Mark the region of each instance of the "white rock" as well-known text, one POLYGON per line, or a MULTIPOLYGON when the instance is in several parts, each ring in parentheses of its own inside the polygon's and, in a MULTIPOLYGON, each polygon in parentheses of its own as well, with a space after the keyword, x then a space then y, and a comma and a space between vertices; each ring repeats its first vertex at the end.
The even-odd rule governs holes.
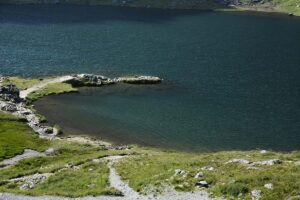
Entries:
POLYGON ((204 176, 203 172, 198 172, 195 176, 194 178, 196 179, 200 179, 204 176))
POLYGON ((200 169, 202 170, 209 171, 213 171, 214 169, 214 168, 209 166, 205 166, 200 169))
POLYGON ((277 159, 274 159, 270 160, 260 161, 252 163, 252 165, 265 165, 270 166, 278 164, 280 164, 283 162, 281 160, 277 159))
POLYGON ((50 148, 46 150, 45 153, 46 156, 51 156, 55 154, 55 150, 52 148, 50 148))
POLYGON ((259 190, 255 190, 251 191, 251 194, 252 200, 257 200, 261 198, 261 191, 259 190))
POLYGON ((200 181, 196 183, 196 186, 201 187, 207 187, 205 188, 209 187, 208 183, 205 181, 200 181))
POLYGON ((263 154, 267 153, 267 151, 265 150, 261 150, 260 153, 263 154))
POLYGON ((185 174, 185 171, 180 169, 176 169, 175 172, 175 174, 173 175, 177 176, 185 174))
POLYGON ((272 183, 268 183, 263 186, 268 189, 273 189, 273 184, 272 183))
POLYGON ((243 159, 233 159, 225 163, 227 164, 232 163, 236 163, 246 165, 252 163, 250 161, 243 159))

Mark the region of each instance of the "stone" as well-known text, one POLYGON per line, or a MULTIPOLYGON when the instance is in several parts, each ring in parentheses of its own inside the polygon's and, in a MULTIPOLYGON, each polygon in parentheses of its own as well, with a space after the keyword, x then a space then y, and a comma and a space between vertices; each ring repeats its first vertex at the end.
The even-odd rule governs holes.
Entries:
POLYGON ((195 176, 194 178, 196 179, 200 179, 204 176, 203 172, 198 172, 195 176))
POLYGON ((17 107, 14 103, 4 102, 0 102, 0 110, 10 112, 15 112, 19 109, 17 107))
POLYGON ((185 173, 185 171, 180 169, 176 169, 175 172, 174 176, 184 175, 185 173))
POLYGON ((208 188, 209 186, 209 184, 205 181, 200 181, 196 183, 196 186, 201 187, 203 187, 208 188))
POLYGON ((5 101, 17 102, 21 102, 20 93, 18 89, 15 85, 11 84, 7 84, 9 85, 1 86, 0 87, 0 99, 1 99, 5 101))
POLYGON ((257 166, 265 165, 270 166, 278 164, 281 164, 282 162, 281 160, 277 159, 270 159, 272 160, 267 160, 263 161, 253 162, 252 165, 257 166))
POLYGON ((252 190, 251 193, 252 200, 257 200, 261 198, 261 191, 259 190, 252 190))
POLYGON ((47 173, 43 174, 36 174, 19 178, 9 180, 12 182, 22 182, 22 185, 20 186, 20 190, 27 190, 32 189, 38 184, 46 180, 49 176, 54 175, 51 173, 47 173))
POLYGON ((73 168, 74 167, 73 163, 68 163, 64 166, 67 168, 73 168))
POLYGON ((267 153, 267 151, 265 150, 261 150, 260 153, 263 154, 267 153))
POLYGON ((53 128, 51 127, 42 127, 43 131, 47 134, 52 134, 53 132, 53 128))
POLYGON ((205 166, 201 168, 201 170, 208 171, 214 171, 214 167, 206 166, 205 166))
POLYGON ((53 156, 55 154, 55 150, 52 148, 50 148, 46 150, 45 153, 46 156, 53 156))
POLYGON ((268 183, 263 186, 268 189, 273 189, 273 184, 272 183, 268 183))
POLYGON ((243 159, 233 159, 225 163, 227 164, 232 163, 236 163, 246 165, 250 164, 251 162, 247 160, 243 159))
POLYGON ((161 78, 153 76, 130 76, 128 77, 120 77, 116 80, 119 82, 127 83, 132 84, 156 84, 161 82, 162 80, 161 78))

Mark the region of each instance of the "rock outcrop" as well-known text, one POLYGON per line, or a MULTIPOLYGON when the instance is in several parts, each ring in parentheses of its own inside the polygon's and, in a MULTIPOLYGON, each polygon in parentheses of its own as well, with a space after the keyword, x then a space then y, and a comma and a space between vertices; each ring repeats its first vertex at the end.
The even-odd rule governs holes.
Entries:
POLYGON ((127 77, 121 77, 117 78, 118 83, 119 82, 122 82, 132 84, 156 84, 162 82, 162 79, 158 77, 152 76, 131 76, 127 77))
POLYGON ((117 83, 115 79, 111 79, 107 77, 101 75, 87 74, 77 74, 72 76, 75 78, 66 81, 66 83, 68 83, 75 87, 88 86, 100 86, 105 85, 117 83))
POLYGON ((4 102, 5 101, 20 102, 21 100, 19 96, 20 92, 18 88, 14 85, 13 84, 9 84, 7 85, 0 85, 0 100, 1 98, 4 102))

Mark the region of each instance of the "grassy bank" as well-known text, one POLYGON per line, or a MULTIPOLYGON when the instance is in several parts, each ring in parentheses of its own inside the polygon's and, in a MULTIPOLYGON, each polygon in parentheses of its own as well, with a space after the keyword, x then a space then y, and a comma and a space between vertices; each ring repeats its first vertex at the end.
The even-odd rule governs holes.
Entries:
POLYGON ((294 13, 294 15, 300 16, 300 4, 299 0, 277 0, 259 1, 255 2, 250 0, 241 0, 240 4, 233 6, 235 1, 227 1, 226 0, 227 4, 221 1, 218 2, 213 0, 183 0, 179 1, 171 0, 132 0, 128 1, 118 0, 115 1, 107 0, 59 0, 55 1, 29 0, 0 0, 0 4, 2 3, 15 4, 36 4, 49 3, 53 2, 67 4, 76 4, 99 5, 108 5, 119 6, 138 7, 158 8, 177 9, 187 9, 210 10, 217 10, 228 9, 248 10, 268 12, 273 12, 294 13))
MULTIPOLYGON (((69 84, 65 83, 51 83, 53 84, 48 84, 47 86, 40 89, 29 94, 26 99, 28 104, 30 104, 39 99, 45 96, 57 94, 67 93, 74 92, 78 92, 78 89, 73 87, 69 84)), ((4 84, 8 84, 12 83, 12 84, 16 85, 19 90, 24 90, 31 87, 35 85, 41 84, 41 83, 53 80, 56 77, 38 78, 31 78, 13 77, 9 77, 4 83, 4 84)))
POLYGON ((131 153, 131 151, 115 150, 108 150, 100 146, 96 146, 74 142, 68 142, 64 140, 57 140, 49 141, 45 139, 41 139, 31 131, 25 123, 14 117, 6 113, 0 112, 0 160, 7 159, 21 153, 26 149, 33 149, 42 152, 50 147, 55 149, 55 154, 48 157, 43 157, 29 158, 21 161, 16 165, 3 169, 0 168, 0 192, 9 192, 30 195, 53 195, 75 197, 90 195, 115 194, 120 194, 117 190, 108 186, 108 169, 105 163, 96 164, 91 160, 112 155, 131 153), (20 186, 23 182, 17 183, 9 181, 15 178, 36 174, 37 173, 41 174, 48 173, 53 173, 53 175, 33 189, 29 190, 20 190, 20 186), (78 170, 74 170, 77 166, 81 166, 78 170), (65 167, 69 165, 75 167, 65 167))
POLYGON ((132 155, 115 164, 116 169, 124 180, 128 180, 131 187, 141 193, 160 193, 166 185, 180 191, 192 191, 197 190, 196 183, 203 179, 210 185, 207 190, 215 196, 223 196, 229 199, 251 199, 250 194, 251 190, 260 190, 262 199, 284 199, 290 197, 298 197, 300 190, 300 165, 296 163, 300 158, 300 152, 283 153, 273 152, 248 151, 242 152, 236 151, 209 153, 189 153, 132 146, 130 150, 107 149, 103 147, 84 143, 72 142, 64 139, 49 141, 38 138, 27 126, 23 121, 8 114, 0 113, 0 145, 1 159, 10 158, 28 148, 43 151, 51 146, 55 150, 55 154, 47 157, 28 158, 13 166, 0 170, 0 192, 10 192, 31 195, 54 195, 72 197, 77 197, 89 195, 101 195, 105 194, 120 195, 119 191, 109 186, 108 175, 108 168, 105 162, 96 163, 92 160, 112 155, 129 154, 132 155), (10 179, 36 174, 53 173, 50 177, 30 190, 20 190, 20 183, 11 182, 10 179), (255 164, 256 161, 265 161, 272 159, 280 159, 278 163, 271 165, 255 164), (233 159, 245 159, 252 163, 230 162, 233 159), (272 189, 265 188, 265 184, 272 184, 272 189), (200 177, 194 178, 199 172, 203 173, 200 177))
POLYGON ((41 139, 36 135, 33 132, 25 123, 23 119, 20 119, 6 113, 0 112, 0 161, 7 158, 12 157, 23 152, 25 148, 26 149, 31 149, 39 151, 43 151, 50 145, 49 141, 41 139))

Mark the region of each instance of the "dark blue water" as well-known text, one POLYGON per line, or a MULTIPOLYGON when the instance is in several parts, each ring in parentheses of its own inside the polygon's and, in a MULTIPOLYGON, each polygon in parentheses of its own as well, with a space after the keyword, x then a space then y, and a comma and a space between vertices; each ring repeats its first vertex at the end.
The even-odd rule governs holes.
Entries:
POLYGON ((61 124, 67 134, 91 134, 118 143, 126 144, 131 143, 197 151, 210 150, 251 149, 259 148, 279 150, 291 150, 300 149, 300 19, 275 15, 240 13, 226 13, 99 7, 55 5, 25 6, 6 6, 0 5, 0 73, 8 75, 37 76, 76 73, 98 73, 109 76, 135 74, 157 75, 166 79, 161 85, 145 86, 118 85, 99 88, 82 89, 81 93, 47 97, 37 103, 38 110, 48 118, 50 123, 61 124))

